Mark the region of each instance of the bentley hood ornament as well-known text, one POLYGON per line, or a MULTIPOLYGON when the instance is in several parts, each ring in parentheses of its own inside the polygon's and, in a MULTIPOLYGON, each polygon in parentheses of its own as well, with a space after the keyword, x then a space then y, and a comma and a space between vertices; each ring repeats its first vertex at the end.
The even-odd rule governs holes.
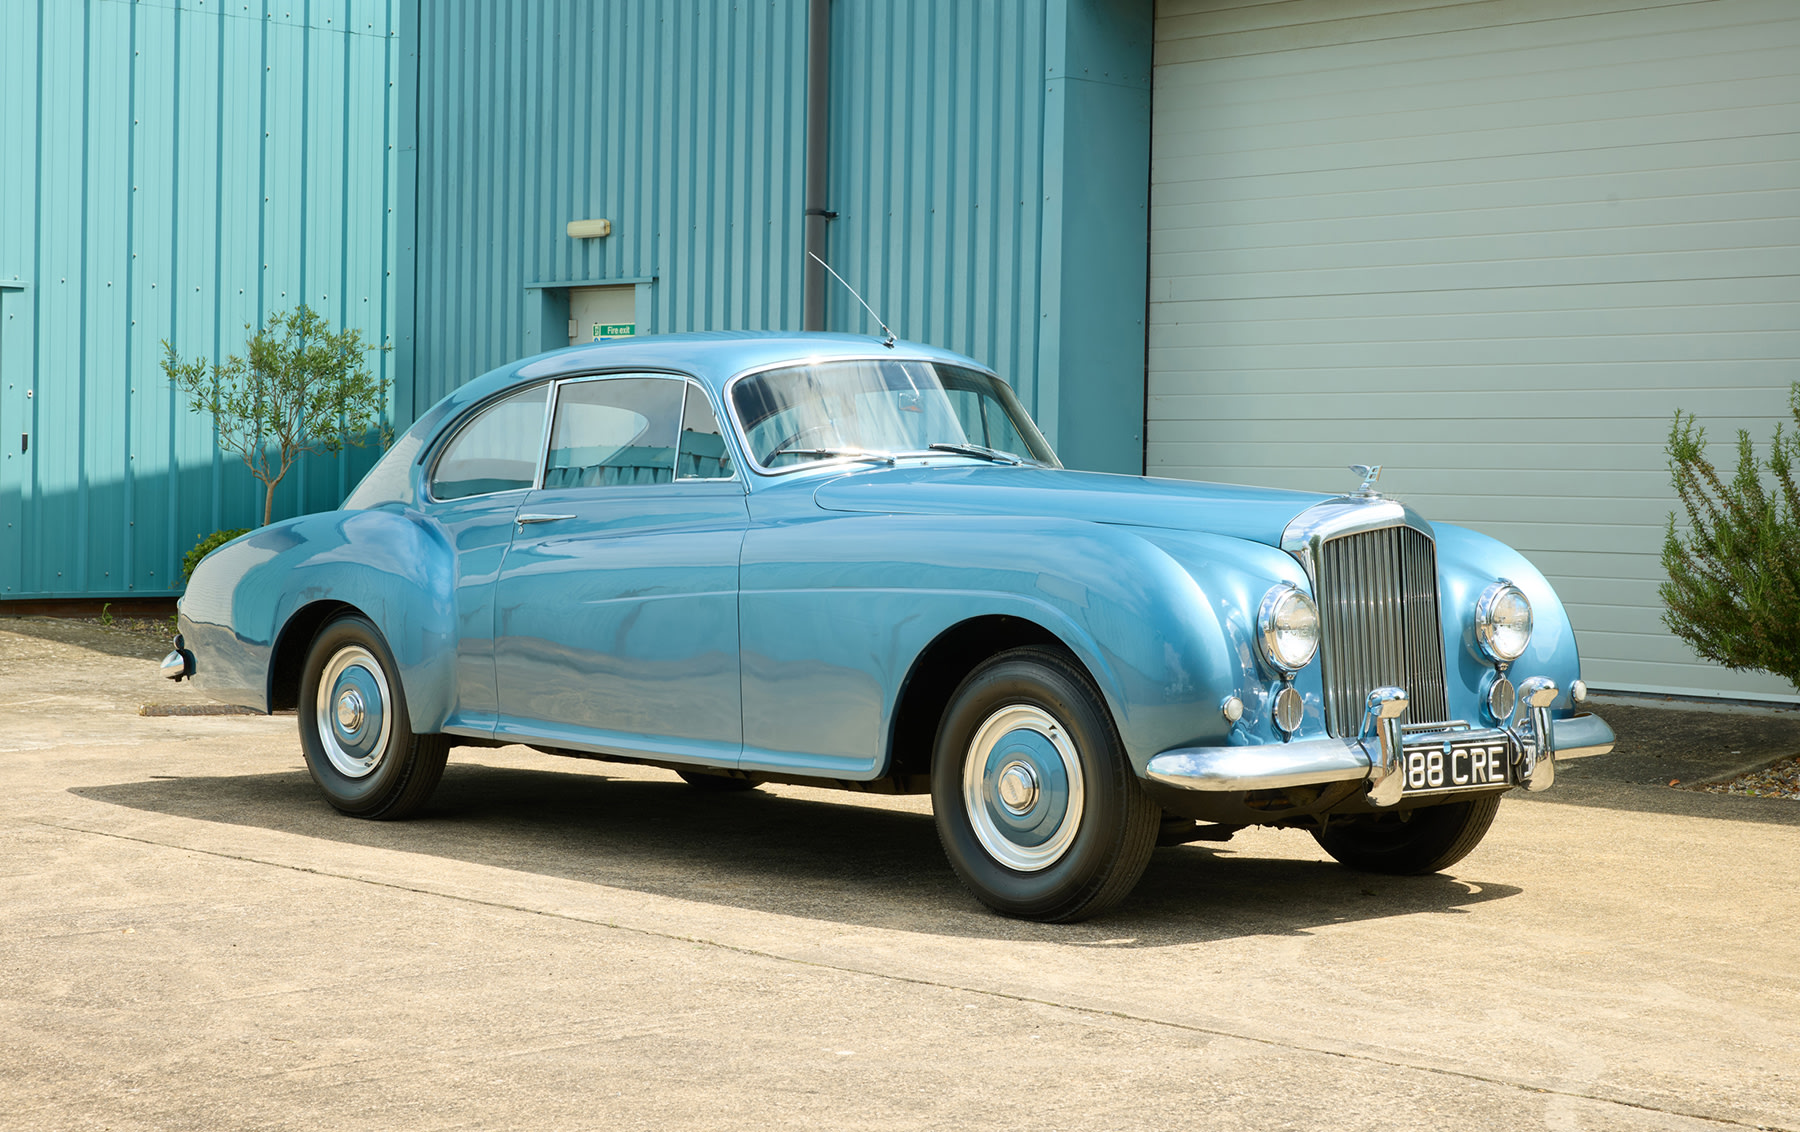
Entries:
POLYGON ((1382 470, 1382 465, 1363 465, 1359 464, 1350 466, 1351 471, 1361 477, 1362 481, 1356 495, 1375 499, 1381 495, 1375 487, 1382 470))

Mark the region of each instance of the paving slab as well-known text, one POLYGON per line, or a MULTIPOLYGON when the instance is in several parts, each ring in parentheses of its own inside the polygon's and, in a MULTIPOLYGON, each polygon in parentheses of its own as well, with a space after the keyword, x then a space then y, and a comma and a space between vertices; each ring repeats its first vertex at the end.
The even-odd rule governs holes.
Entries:
MULTIPOLYGON (((33 1128, 1189 1128, 1800 1128, 1800 803, 1672 791, 1626 759, 1569 764, 1556 791, 1508 801, 1483 846, 1445 876, 1378 878, 1337 867, 1302 832, 1247 831, 1228 844, 1161 849, 1132 900, 1106 919, 1060 928, 996 918, 961 891, 938 848, 927 801, 775 787, 735 796, 699 795, 663 771, 555 759, 520 748, 458 750, 425 817, 393 825, 344 819, 323 804, 300 762, 292 717, 139 715, 142 704, 205 702, 155 676, 150 643, 87 640, 67 627, 0 621, 0 1048, 0 1127, 33 1128)), ((1679 733, 1684 723, 1666 713, 1632 729, 1679 733)))

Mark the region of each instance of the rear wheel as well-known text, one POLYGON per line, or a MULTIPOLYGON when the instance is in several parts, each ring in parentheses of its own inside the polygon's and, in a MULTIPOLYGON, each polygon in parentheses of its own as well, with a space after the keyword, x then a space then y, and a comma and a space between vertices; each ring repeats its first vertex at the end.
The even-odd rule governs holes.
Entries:
POLYGON ((378 631, 365 618, 351 614, 328 623, 315 638, 304 668, 298 708, 301 742, 310 773, 332 806, 350 816, 393 820, 411 816, 423 806, 441 778, 450 745, 447 736, 417 735, 411 729, 396 663, 378 631))
POLYGON ((1501 799, 1498 793, 1477 798, 1395 814, 1373 815, 1330 824, 1326 829, 1312 831, 1315 839, 1334 859, 1357 870, 1395 875, 1415 875, 1440 871, 1463 859, 1478 845, 1492 824, 1501 799))
POLYGON ((1041 647, 1004 652, 981 665, 959 686, 939 726, 932 771, 933 807, 941 842, 958 876, 979 900, 1005 915, 1065 923, 1093 916, 1115 905, 1129 893, 1148 863, 1159 828, 1160 810, 1146 797, 1129 762, 1105 704, 1085 673, 1063 653, 1041 647))

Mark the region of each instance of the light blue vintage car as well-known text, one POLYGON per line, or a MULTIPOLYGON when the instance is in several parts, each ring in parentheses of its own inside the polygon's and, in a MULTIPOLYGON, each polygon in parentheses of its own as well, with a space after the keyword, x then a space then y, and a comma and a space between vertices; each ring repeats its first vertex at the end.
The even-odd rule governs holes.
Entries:
POLYGON ((1157 844, 1226 837, 1249 824, 1305 828, 1336 859, 1358 868, 1409 874, 1446 868, 1477 845, 1508 789, 1549 787, 1557 760, 1610 751, 1611 730, 1586 712, 1575 640, 1563 608, 1540 572, 1507 546, 1466 529, 1429 523, 1367 482, 1353 494, 1331 496, 1064 470, 1004 382, 969 358, 933 348, 852 336, 726 333, 628 339, 542 354, 473 380, 423 414, 337 510, 268 525, 206 557, 181 601, 180 637, 164 668, 226 702, 266 711, 295 707, 308 768, 333 807, 361 818, 403 818, 427 803, 452 746, 523 743, 551 753, 667 766, 699 789, 739 790, 774 781, 931 796, 949 862, 976 897, 1005 914, 1062 922, 1096 914, 1128 895, 1157 844))

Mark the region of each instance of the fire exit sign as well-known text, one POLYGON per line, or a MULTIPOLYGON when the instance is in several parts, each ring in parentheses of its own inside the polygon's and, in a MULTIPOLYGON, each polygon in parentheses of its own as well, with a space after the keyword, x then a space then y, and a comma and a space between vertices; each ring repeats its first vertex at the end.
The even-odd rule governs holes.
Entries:
POLYGON ((611 338, 635 336, 635 323, 621 323, 617 324, 596 323, 592 324, 592 336, 594 340, 611 338))

